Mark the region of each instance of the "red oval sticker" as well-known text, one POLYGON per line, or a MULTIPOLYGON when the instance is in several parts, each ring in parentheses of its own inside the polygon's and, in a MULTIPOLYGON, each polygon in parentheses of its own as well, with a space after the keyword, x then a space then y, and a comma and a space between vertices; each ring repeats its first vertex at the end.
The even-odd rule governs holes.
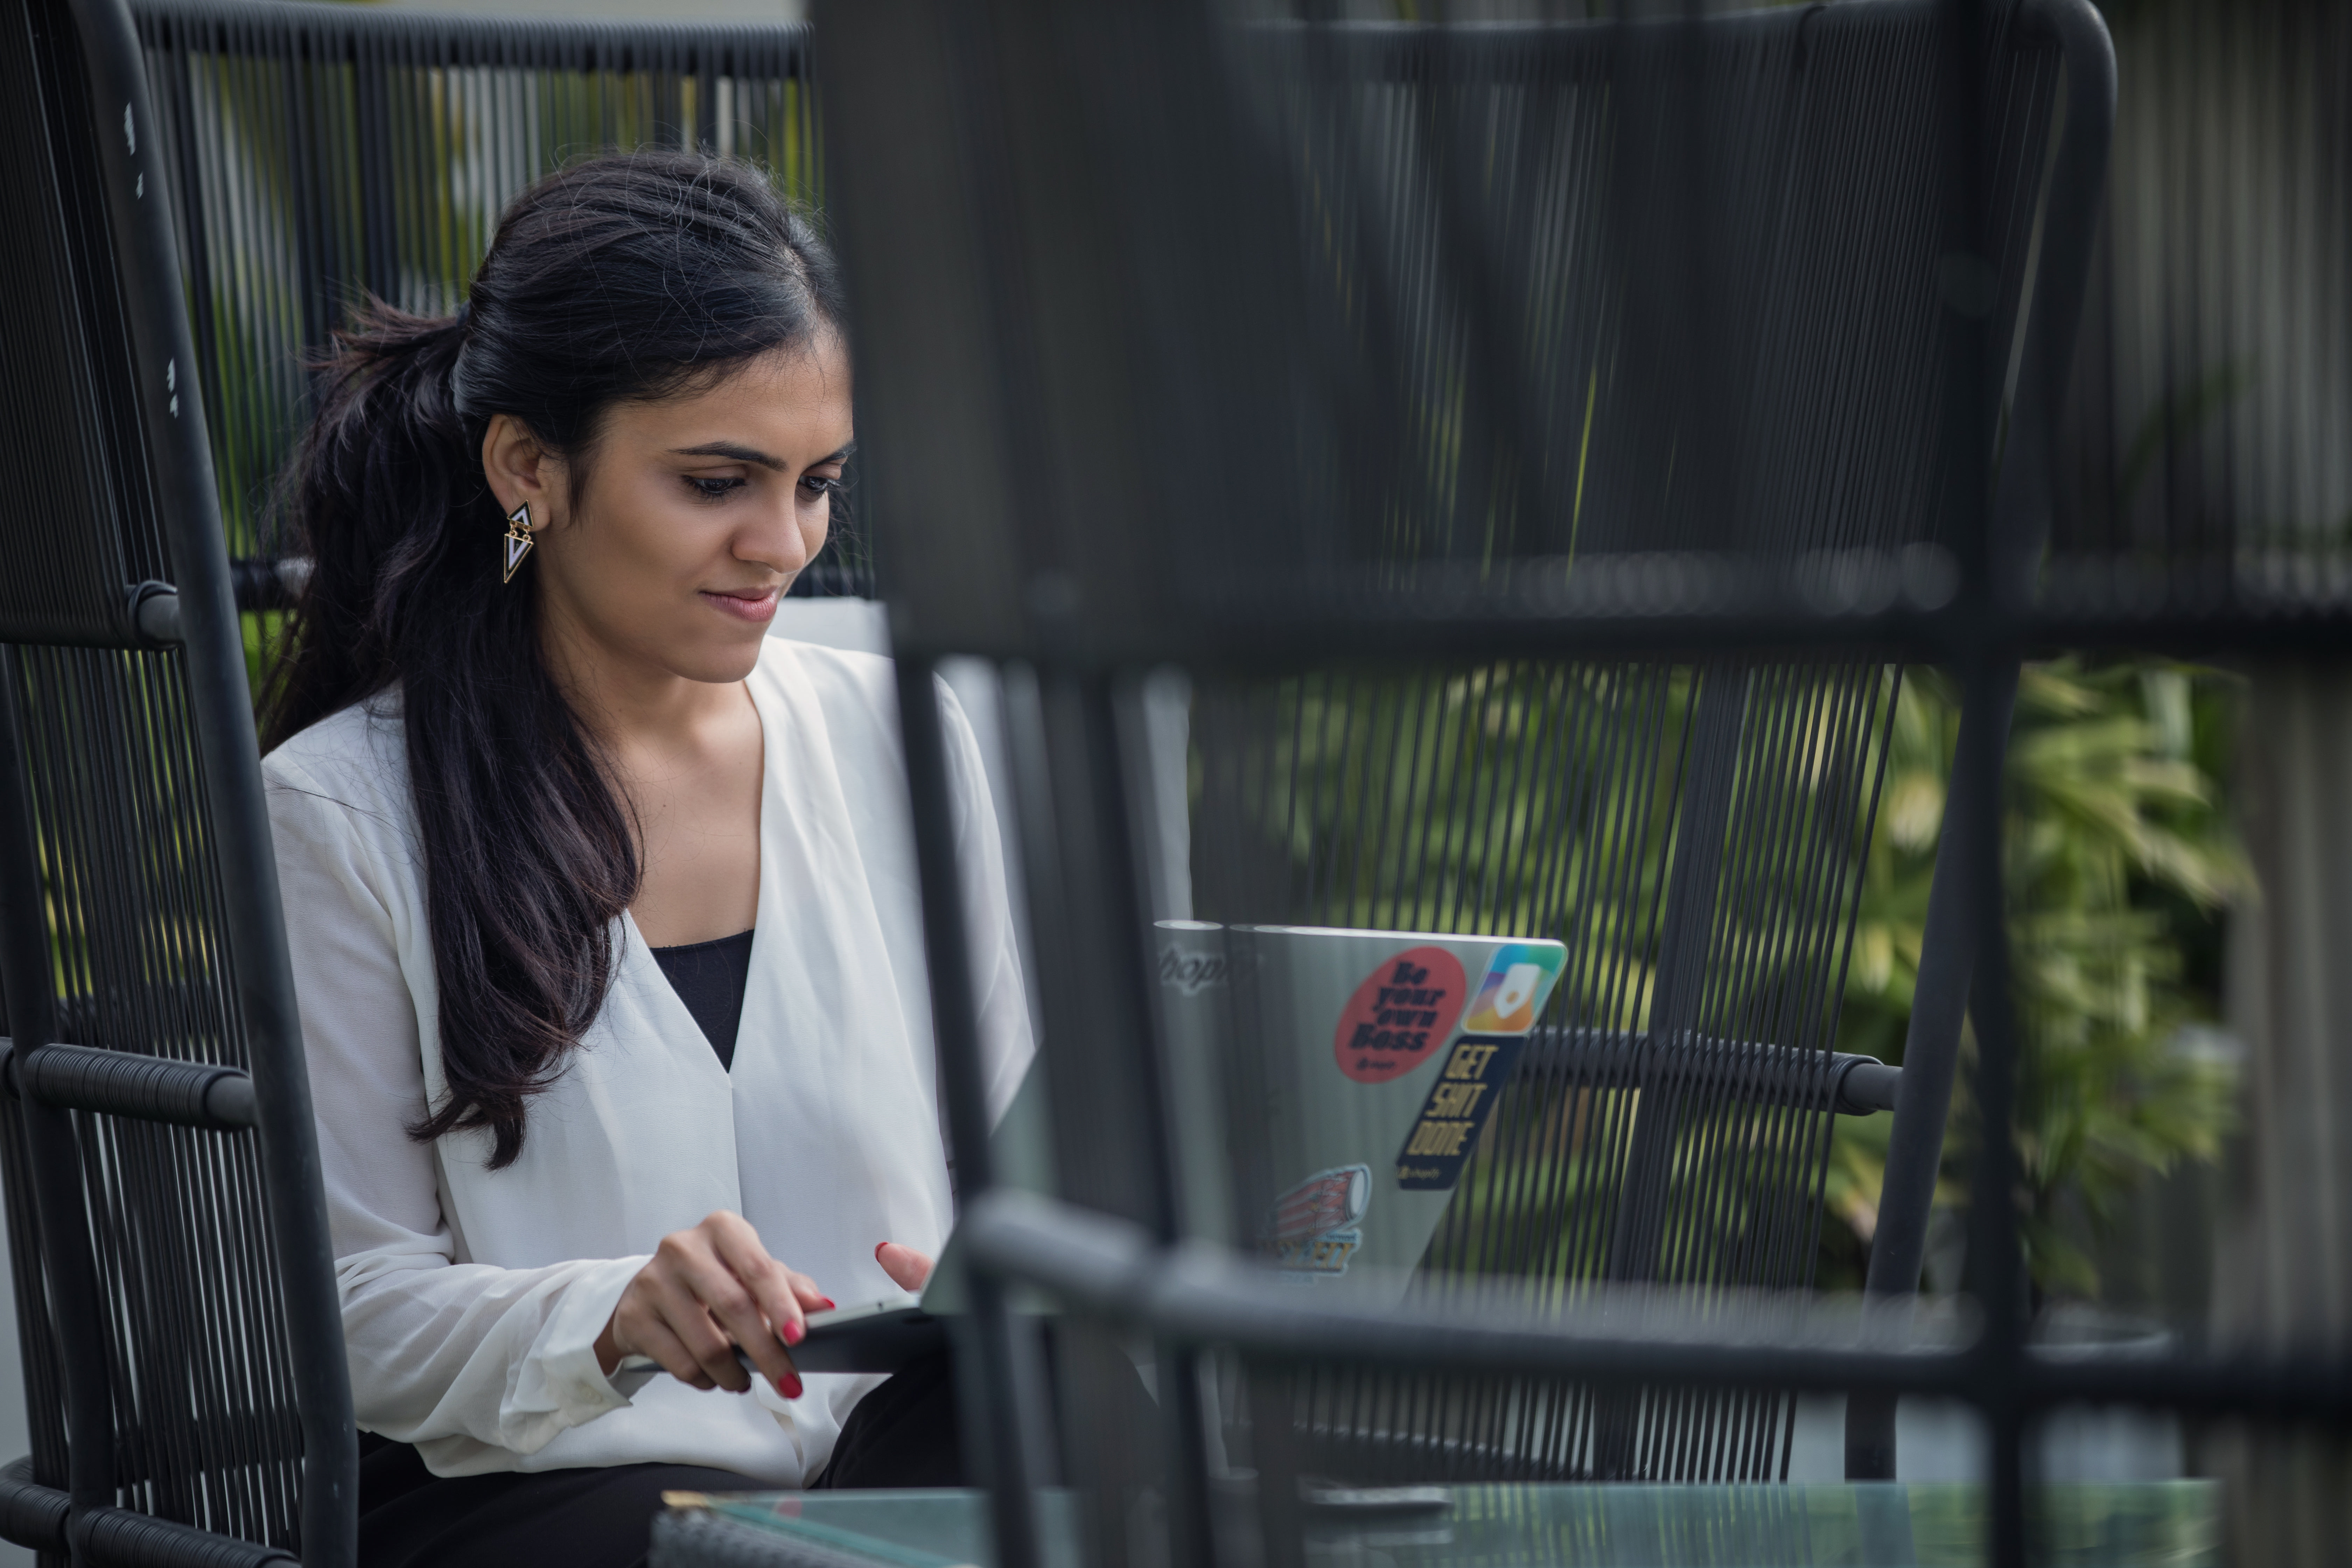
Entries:
POLYGON ((1358 986, 1341 1017, 1335 1038, 1335 1055, 1341 1072, 1355 1081, 1375 1084, 1388 1081, 1426 1062, 1449 1037, 1465 1002, 1466 984, 1464 969, 1449 950, 1423 945, 1389 958, 1358 986))

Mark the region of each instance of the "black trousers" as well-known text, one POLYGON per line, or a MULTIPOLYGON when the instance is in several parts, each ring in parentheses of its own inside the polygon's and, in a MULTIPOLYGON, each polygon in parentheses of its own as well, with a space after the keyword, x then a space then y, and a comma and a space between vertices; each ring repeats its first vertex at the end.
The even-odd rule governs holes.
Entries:
MULTIPOLYGON (((446 1479, 431 1475, 415 1447, 362 1435, 360 1568, 635 1568, 646 1560, 651 1525, 664 1490, 736 1491, 761 1489, 761 1484, 734 1472, 692 1466, 652 1464, 446 1479)), ((950 1359, 944 1352, 911 1363, 867 1395, 852 1412, 827 1466, 810 1489, 960 1487, 965 1483, 950 1359)))

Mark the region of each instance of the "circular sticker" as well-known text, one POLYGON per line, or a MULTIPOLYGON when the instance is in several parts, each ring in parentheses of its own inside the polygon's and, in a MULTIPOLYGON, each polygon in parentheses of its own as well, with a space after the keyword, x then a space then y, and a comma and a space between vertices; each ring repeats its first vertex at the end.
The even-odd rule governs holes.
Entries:
POLYGON ((1390 958, 1360 984, 1342 1015, 1335 1038, 1335 1054, 1339 1069, 1352 1080, 1370 1084, 1384 1083, 1428 1061, 1450 1035, 1465 1002, 1466 982, 1461 963, 1445 948, 1423 945, 1390 958))

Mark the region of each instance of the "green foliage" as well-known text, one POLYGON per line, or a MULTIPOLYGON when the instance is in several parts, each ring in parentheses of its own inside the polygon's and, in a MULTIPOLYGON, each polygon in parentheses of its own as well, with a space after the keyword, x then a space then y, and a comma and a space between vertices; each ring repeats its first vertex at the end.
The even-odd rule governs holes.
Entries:
MULTIPOLYGON (((2233 1114, 2228 1068, 2172 1044, 2179 1026, 2211 1013, 2210 976, 2189 973, 2216 913, 2249 890, 2247 867, 2224 822, 2214 778, 2229 704, 2230 686, 2215 673, 2150 662, 2091 666, 2067 659, 2025 670, 2011 742, 2004 830, 2014 987, 2023 1033, 2015 1131, 2023 1173, 2019 1199, 2031 1269, 2044 1292, 2096 1292, 2097 1277, 2069 1223, 2075 1214, 2097 1226, 2140 1182, 2180 1159, 2212 1160, 2233 1114)), ((1899 1060, 1919 963, 1927 904, 1958 717, 1952 693, 1931 673, 1913 673, 1897 712, 1877 835, 1870 849, 1841 1047, 1899 1060)), ((1832 1211, 1865 1242, 1874 1226, 1889 1118, 1840 1121, 1828 1190, 1832 1211)), ((1982 1134, 1963 1095, 1948 1137, 1940 1202, 1964 1207, 1969 1158, 1982 1134)))
MULTIPOLYGON (((1265 689, 1251 754, 1222 763, 1213 810, 1239 807, 1241 823, 1203 827, 1200 838, 1249 841, 1258 901, 1200 910, 1206 919, 1257 920, 1271 907, 1306 923, 1556 936, 1576 955, 1562 982, 1563 1013, 1590 1026, 1638 1031, 1648 1026, 1688 769, 1711 702, 1728 700, 1753 737, 1715 806, 1732 844, 1712 894, 1710 1006, 1774 1038, 1822 1039, 1832 1017, 1826 994, 1843 949, 1835 937, 1786 913, 1822 900, 1819 855, 1858 832, 1855 781, 1876 774, 1866 716, 1884 711, 1892 671, 1791 668, 1705 673, 1688 667, 1502 661, 1407 676, 1318 674, 1265 689)), ((1549 1287, 1592 1277, 1601 1269, 1638 1091, 1589 1088, 1521 1089, 1499 1106, 1432 1253, 1450 1270, 1521 1272, 1549 1287), (1600 1223, 1558 1225, 1561 1213, 1600 1214, 1600 1223), (1558 1231, 1528 1254, 1530 1225, 1558 1231)), ((1683 1108, 1672 1133, 1665 1227, 1680 1241, 1662 1265, 1670 1279, 1712 1279, 1756 1264, 1755 1236, 1811 1236, 1814 1200, 1781 1159, 1786 1117, 1742 1100, 1683 1108)))
MULTIPOLYGON (((2175 665, 2060 661, 2024 672, 2012 735, 2005 830, 2015 987, 2024 1034, 2015 1133, 2024 1172, 2019 1199, 2033 1275, 2044 1291, 2095 1291, 2084 1237, 2143 1181, 2181 1159, 2212 1160, 2229 1127, 2232 1100, 2226 1066, 2173 1045, 2180 1026, 2210 1016, 2218 985, 2217 914, 2248 889, 2245 864, 2224 824, 2216 787, 2232 688, 2221 676, 2175 665)), ((1694 708, 1692 672, 1655 668, 1499 663, 1422 679, 1315 678, 1284 686, 1245 809, 1292 905, 1318 922, 1427 930, 1531 931, 1566 889, 1562 938, 1584 957, 1567 982, 1576 1013, 1601 1025, 1640 1028, 1648 1016, 1657 910, 1673 847, 1669 825, 1694 708)), ((1865 868, 1838 1046, 1899 1062, 1911 1008, 1958 715, 1955 696, 1933 670, 1909 673, 1890 729, 1884 789, 1865 868)), ((1609 1094, 1513 1104, 1496 1119, 1519 1153, 1509 1173, 1474 1162, 1459 1204, 1484 1213, 1549 1207, 1601 1175, 1593 1162, 1628 1107, 1609 1094)), ((1824 1283, 1859 1283, 1862 1252, 1874 1226, 1891 1117, 1838 1118, 1826 1193, 1836 1226, 1825 1240, 1824 1283)), ((1799 802, 1797 818, 1735 816, 1734 832, 1790 831, 1823 805, 1808 781, 1826 742, 1815 711, 1793 690, 1771 698, 1811 740, 1749 763, 1739 794, 1799 802)), ((1979 1128, 1963 1092, 1948 1138, 1943 1203, 1960 1208, 1979 1128)), ((1780 984, 1771 946, 1741 942, 1759 963, 1742 978, 1760 1002, 1780 984)), ((1772 888, 1742 921, 1760 933, 1792 888, 1772 888)), ((1709 1160, 1743 1144, 1735 1114, 1705 1142, 1709 1160)), ((1569 1248, 1546 1271, 1564 1280, 1598 1263, 1569 1248)), ((1721 1217, 1737 1229, 1745 1197, 1721 1217)))
POLYGON ((239 616, 249 690, 257 703, 260 697, 269 661, 275 655, 284 625, 284 614, 278 611, 247 611, 239 616))
POLYGON ((1592 1020, 1633 1027, 1647 1011, 1652 912, 1658 900, 1692 690, 1688 670, 1503 661, 1422 679, 1309 678, 1286 684, 1277 696, 1282 716, 1262 773, 1267 793, 1253 812, 1267 837, 1286 848, 1299 882, 1312 888, 1316 919, 1340 925, 1552 935, 1599 945, 1583 973, 1596 990, 1592 1020), (1586 890, 1573 910, 1577 931, 1547 931, 1538 911, 1557 901, 1563 885, 1586 890))

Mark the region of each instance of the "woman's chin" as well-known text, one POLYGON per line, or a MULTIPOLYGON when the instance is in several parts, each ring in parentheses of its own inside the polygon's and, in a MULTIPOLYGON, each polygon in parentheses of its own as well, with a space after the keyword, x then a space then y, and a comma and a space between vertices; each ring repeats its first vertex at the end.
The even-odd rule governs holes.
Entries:
POLYGON ((764 641, 764 634, 752 627, 749 635, 739 636, 721 642, 711 639, 670 661, 670 668, 682 678, 710 684, 733 684, 744 680, 757 665, 764 641))

